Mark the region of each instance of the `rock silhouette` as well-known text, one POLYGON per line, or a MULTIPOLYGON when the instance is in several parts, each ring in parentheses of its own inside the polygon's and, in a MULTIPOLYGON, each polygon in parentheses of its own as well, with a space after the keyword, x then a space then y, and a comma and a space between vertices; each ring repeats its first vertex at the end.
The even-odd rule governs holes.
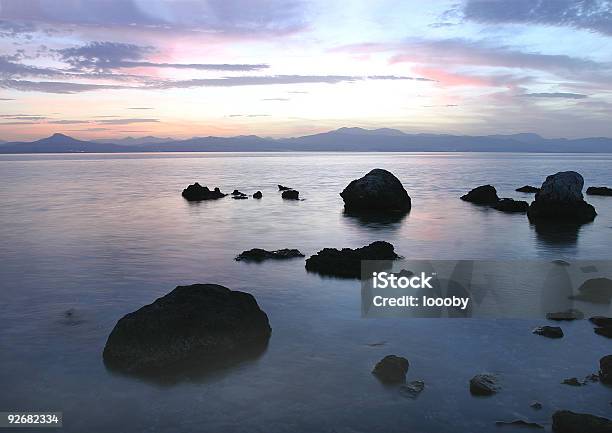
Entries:
POLYGON ((496 189, 490 185, 483 185, 475 188, 470 191, 466 194, 460 197, 462 201, 466 201, 477 204, 493 205, 499 201, 496 189))
POLYGON ((202 187, 199 183, 195 183, 190 185, 182 191, 182 195, 186 200, 191 201, 213 200, 225 197, 228 194, 221 193, 219 188, 214 188, 213 192, 206 186, 202 187))
POLYGON ((351 181, 347 186, 340 194, 344 202, 344 207, 347 212, 408 212, 411 208, 411 199, 399 179, 390 172, 383 169, 373 169, 361 178, 351 181))
POLYGON ((406 375, 409 367, 409 363, 407 359, 396 355, 388 355, 376 364, 372 372, 381 382, 388 383, 405 383, 406 375))

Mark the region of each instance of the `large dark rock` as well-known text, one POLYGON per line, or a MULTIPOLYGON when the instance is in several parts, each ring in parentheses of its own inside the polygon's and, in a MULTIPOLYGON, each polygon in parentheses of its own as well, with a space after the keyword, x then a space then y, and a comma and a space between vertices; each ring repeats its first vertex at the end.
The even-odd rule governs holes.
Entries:
POLYGON ((188 286, 178 286, 173 291, 150 304, 126 315, 118 321, 108 338, 103 353, 105 364, 110 368, 122 371, 135 373, 160 370, 194 358, 211 359, 218 357, 228 357, 249 347, 257 347, 266 345, 271 333, 267 315, 259 307, 254 297, 247 293, 231 290, 223 286, 211 284, 196 284, 188 286))
POLYGON ((599 376, 600 381, 605 384, 612 385, 612 355, 608 355, 601 358, 599 362, 600 363, 599 376))
POLYGON ((477 204, 493 205, 499 201, 499 198, 496 191, 495 187, 488 185, 484 185, 475 188, 470 191, 465 195, 461 196, 461 200, 466 201, 477 204))
POLYGON ((214 188, 213 192, 206 186, 202 187, 199 183, 195 183, 190 185, 182 191, 182 195, 186 200, 191 201, 213 200, 225 197, 228 194, 221 193, 219 188, 214 188))
POLYGON ((562 329, 560 327, 548 326, 542 326, 533 330, 533 334, 535 334, 554 339, 561 338, 564 336, 562 329))
POLYGON ((411 199, 399 179, 390 172, 383 169, 374 169, 361 178, 351 181, 345 189, 340 194, 344 202, 344 207, 347 212, 408 212, 411 208, 411 199))
POLYGON ((597 214, 593 206, 584 201, 582 191, 584 180, 580 174, 572 171, 567 171, 548 176, 542 185, 541 189, 536 195, 528 210, 528 216, 530 220, 534 222, 549 221, 564 221, 582 224, 592 221, 597 214))
POLYGON ((554 413, 552 417, 552 431, 555 433, 612 433, 612 423, 609 419, 588 414, 577 413, 567 410, 561 410, 554 413))
POLYGON ((493 208, 500 211, 504 212, 513 213, 524 213, 528 211, 529 204, 525 201, 514 200, 510 198, 502 198, 497 202, 493 204, 493 208))
POLYGON ((270 259, 274 259, 278 260, 289 259, 299 257, 305 257, 303 253, 296 249, 286 249, 274 250, 272 251, 256 248, 250 250, 244 251, 235 258, 236 261, 244 261, 259 262, 270 259))
POLYGON ((284 190, 281 195, 282 198, 286 200, 299 200, 299 191, 291 189, 287 189, 289 190, 284 190))
POLYGON ((586 280, 578 289, 578 294, 570 296, 570 299, 580 300, 588 302, 606 304, 612 300, 612 280, 603 277, 586 280))
POLYGON ((257 199, 261 199, 263 196, 262 192, 260 191, 258 191, 253 194, 253 198, 257 199))
POLYGON ((479 374, 470 379, 470 393, 474 395, 483 396, 488 396, 494 394, 498 392, 499 388, 496 377, 490 374, 479 374))
POLYGON ((595 325, 601 327, 612 326, 612 317, 600 316, 596 316, 589 318, 589 321, 595 325))
POLYGON ((528 185, 526 185, 522 187, 516 189, 517 192, 530 193, 536 193, 540 191, 540 188, 528 185))
POLYGON ((585 194, 589 195, 608 196, 612 196, 612 188, 606 187, 588 187, 585 194))
POLYGON ((376 364, 372 372, 381 382, 388 383, 404 383, 409 366, 408 359, 394 355, 388 355, 376 364))
POLYGON ((356 249, 344 248, 340 250, 333 248, 326 248, 320 251, 306 260, 306 270, 310 272, 315 272, 323 275, 334 276, 344 278, 361 278, 361 261, 368 260, 395 260, 400 257, 395 253, 393 244, 383 241, 376 241, 366 246, 356 249))

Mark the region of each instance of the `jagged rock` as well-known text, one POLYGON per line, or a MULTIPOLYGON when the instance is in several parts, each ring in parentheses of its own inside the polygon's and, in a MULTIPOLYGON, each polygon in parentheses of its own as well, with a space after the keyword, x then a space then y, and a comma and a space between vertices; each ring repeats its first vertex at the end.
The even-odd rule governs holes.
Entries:
POLYGON ((542 185, 541 189, 536 195, 528 210, 528 216, 531 222, 546 221, 566 221, 580 224, 589 222, 593 220, 597 214, 593 206, 584 201, 582 191, 584 180, 580 174, 572 171, 567 171, 548 176, 542 185))
POLYGON ((479 374, 470 379, 470 393, 474 395, 484 396, 488 396, 494 394, 498 392, 499 388, 496 377, 490 374, 479 374))
POLYGON ((248 199, 248 198, 247 194, 244 193, 239 191, 240 190, 234 190, 231 194, 232 198, 235 199, 248 199))
POLYGON ((473 189, 465 195, 461 196, 461 200, 467 201, 472 203, 479 204, 493 205, 499 201, 495 187, 488 185, 483 185, 473 189))
POLYGON ((578 294, 568 297, 571 299, 595 303, 608 304, 612 299, 612 280, 603 277, 586 280, 578 289, 578 294))
POLYGON ((590 318, 589 319, 590 322, 597 326, 603 327, 612 326, 612 319, 611 317, 599 316, 595 316, 590 318))
POLYGON ((325 248, 306 260, 306 270, 310 272, 315 272, 320 274, 345 278, 361 278, 361 260, 395 260, 400 257, 395 253, 393 245, 387 242, 381 241, 376 241, 366 246, 356 249, 344 248, 340 250, 333 248, 325 248))
POLYGON ((540 191, 540 188, 528 185, 526 185, 522 187, 516 189, 517 192, 530 193, 536 193, 540 191))
POLYGON ((579 386, 583 386, 587 384, 584 382, 579 381, 576 377, 572 377, 572 378, 565 379, 560 383, 567 385, 574 386, 578 387, 579 386))
POLYGON ((261 191, 258 191, 253 194, 253 198, 257 199, 261 199, 263 196, 261 191))
POLYGON ((568 310, 560 312, 547 313, 546 316, 547 320, 562 321, 580 320, 584 319, 584 314, 580 310, 574 309, 568 309, 568 310))
POLYGON ((284 186, 279 184, 278 186, 278 190, 281 191, 291 190, 292 188, 284 186))
POLYGON ((609 338, 612 338, 612 326, 607 326, 603 327, 600 327, 594 328, 594 332, 599 335, 609 338))
POLYGON ((287 190, 284 190, 281 195, 282 198, 286 200, 299 200, 299 191, 291 189, 287 190))
POLYGON ((414 399, 418 397, 418 396, 424 389, 425 385, 424 381, 416 380, 400 386, 400 392, 403 396, 414 399))
POLYGON ((411 199, 399 179, 390 172, 383 169, 374 169, 361 178, 351 181, 345 189, 340 194, 344 202, 345 211, 350 212, 408 212, 411 208, 411 199))
POLYGON ((497 202, 493 204, 493 208, 500 211, 504 212, 515 213, 525 213, 530 205, 525 201, 514 200, 510 198, 502 198, 497 202))
POLYGON ((405 378, 409 367, 409 361, 405 358, 394 355, 388 355, 376 364, 372 372, 381 382, 388 383, 401 383, 405 382, 405 378))
POLYGON ((248 347, 266 346, 271 333, 267 315, 260 309, 253 295, 213 284, 195 284, 188 286, 178 286, 173 291, 136 311, 126 315, 118 321, 108 338, 103 353, 105 364, 110 368, 128 372, 140 372, 162 369, 194 357, 210 358, 230 356, 248 347))
POLYGON ((533 428, 544 429, 544 426, 540 424, 535 422, 531 422, 518 419, 520 420, 506 421, 496 421, 495 424, 499 426, 509 425, 529 428, 533 428))
POLYGON ((563 333, 562 329, 560 327, 546 326, 542 326, 533 330, 533 333, 539 335, 554 339, 558 338, 562 338, 564 334, 563 333))
POLYGON ((219 188, 214 188, 213 192, 206 186, 202 187, 199 183, 195 183, 190 185, 182 191, 182 195, 186 200, 191 201, 213 200, 225 197, 227 195, 220 192, 219 188))
POLYGON ((589 195, 608 196, 612 196, 612 188, 606 187, 588 187, 585 194, 589 195))
POLYGON ((599 378, 601 382, 607 384, 612 385, 612 355, 608 355, 601 358, 599 362, 600 364, 599 374, 599 378))
POLYGON ((612 432, 612 423, 609 419, 588 414, 577 413, 567 410, 561 410, 554 413, 552 417, 552 431, 555 433, 608 433, 612 432))
POLYGON ((236 261, 247 261, 260 262, 269 259, 274 259, 278 260, 289 259, 299 257, 306 257, 299 250, 295 249, 286 249, 274 250, 272 251, 256 248, 250 250, 244 251, 235 258, 236 261))

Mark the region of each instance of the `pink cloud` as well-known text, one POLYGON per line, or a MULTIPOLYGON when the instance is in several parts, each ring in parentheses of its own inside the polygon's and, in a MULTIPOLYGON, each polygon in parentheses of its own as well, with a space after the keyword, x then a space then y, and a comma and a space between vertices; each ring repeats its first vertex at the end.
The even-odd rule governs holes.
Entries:
POLYGON ((414 73, 426 78, 437 81, 441 85, 447 87, 465 86, 484 87, 494 87, 498 85, 490 78, 465 74, 451 73, 439 68, 419 66, 416 66, 411 69, 414 73))

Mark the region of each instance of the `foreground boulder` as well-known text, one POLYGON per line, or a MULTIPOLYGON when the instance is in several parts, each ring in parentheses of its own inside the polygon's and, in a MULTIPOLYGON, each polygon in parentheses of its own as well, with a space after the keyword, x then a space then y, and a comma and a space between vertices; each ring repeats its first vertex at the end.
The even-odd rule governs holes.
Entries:
POLYGON ((582 191, 584 180, 580 174, 572 171, 567 171, 548 176, 542 185, 541 189, 536 195, 528 210, 528 216, 530 220, 534 222, 545 221, 564 221, 581 224, 589 222, 593 220, 597 214, 593 206, 584 201, 582 191))
POLYGON ((388 383, 404 383, 409 366, 408 359, 394 355, 388 355, 376 364, 372 372, 381 382, 388 383))
POLYGON ((460 197, 462 201, 467 201, 472 203, 479 204, 493 205, 499 201, 496 189, 490 185, 485 185, 474 188, 466 194, 460 197))
POLYGON ((178 286, 172 292, 137 310, 126 315, 118 321, 109 336, 104 349, 103 356, 106 365, 110 368, 126 372, 139 372, 156 371, 196 357, 201 357, 205 359, 230 356, 248 347, 265 347, 271 333, 267 315, 259 307, 254 297, 247 293, 231 290, 223 286, 211 284, 196 284, 188 286, 178 286))
POLYGON ((612 299, 612 280, 603 277, 586 280, 578 289, 578 294, 568 297, 571 299, 595 303, 606 304, 610 303, 612 299))
POLYGON ((554 413, 553 416, 552 431, 555 433, 608 433, 612 432, 612 423, 609 419, 588 414, 577 413, 567 410, 562 410, 554 413))
POLYGON ((608 196, 612 196, 612 188, 606 187, 588 187, 585 194, 589 195, 608 196))
POLYGON ((497 202, 493 204, 493 208, 500 211, 504 212, 513 213, 523 213, 527 212, 529 205, 526 201, 514 200, 510 198, 502 198, 497 202))
POLYGON ((560 327, 548 326, 542 326, 533 330, 533 334, 540 335, 549 338, 557 339, 558 338, 562 338, 564 335, 562 330, 560 327))
POLYGON ((265 260, 272 259, 280 260, 289 259, 299 257, 305 257, 303 253, 296 249, 286 249, 274 250, 272 251, 256 248, 250 250, 244 251, 235 258, 236 261, 241 261, 260 262, 265 260))
POLYGON ((206 186, 202 187, 199 183, 195 183, 190 185, 182 191, 182 195, 186 200, 191 201, 213 200, 225 197, 228 194, 221 193, 219 188, 214 188, 213 192, 206 186))
POLYGON ((470 393, 473 395, 484 396, 488 396, 496 393, 500 389, 497 383, 497 379, 494 375, 488 374, 479 374, 470 379, 470 393))
POLYGON ((340 194, 344 202, 344 207, 347 212, 408 212, 411 208, 411 199, 399 179, 390 172, 383 169, 374 169, 361 178, 351 181, 345 189, 340 194))
POLYGON ((299 200, 299 191, 291 189, 287 189, 289 190, 284 190, 281 195, 282 198, 286 200, 299 200))
POLYGON ((517 192, 530 193, 536 193, 540 191, 540 188, 535 187, 530 185, 526 185, 522 187, 516 189, 517 192))
POLYGON ((358 249, 344 248, 340 250, 333 248, 326 248, 320 251, 306 260, 306 270, 310 272, 315 272, 323 275, 334 276, 344 278, 361 278, 361 261, 366 260, 395 260, 400 257, 395 253, 393 244, 383 241, 377 241, 358 249))
POLYGON ((600 381, 605 384, 612 385, 612 355, 608 355, 601 358, 599 362, 600 363, 599 376, 600 381))

